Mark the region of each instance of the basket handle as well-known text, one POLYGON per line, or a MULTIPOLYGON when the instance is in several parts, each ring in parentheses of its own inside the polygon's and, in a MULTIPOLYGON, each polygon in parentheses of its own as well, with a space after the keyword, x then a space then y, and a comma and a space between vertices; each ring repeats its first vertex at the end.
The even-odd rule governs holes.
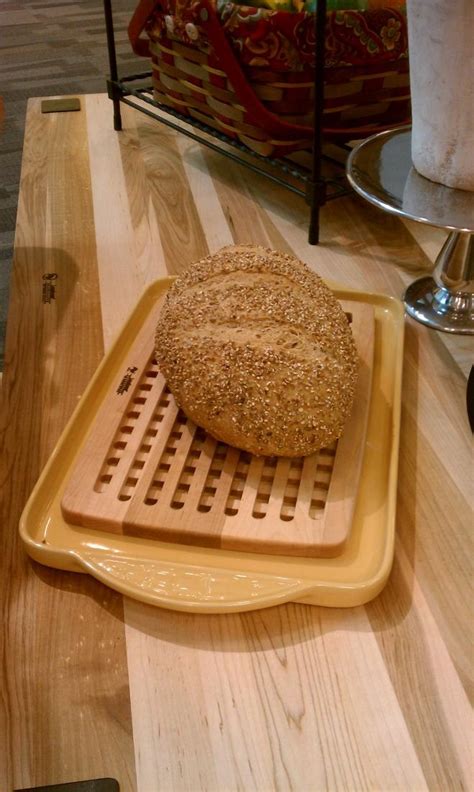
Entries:
POLYGON ((311 126, 292 124, 282 120, 265 108, 249 84, 231 47, 214 9, 209 0, 201 0, 196 6, 201 26, 207 34, 221 65, 234 89, 239 100, 251 117, 254 122, 265 129, 267 133, 277 136, 288 137, 288 133, 297 134, 304 137, 312 136, 313 130, 311 126))
POLYGON ((128 27, 128 35, 133 51, 138 55, 148 57, 151 55, 148 39, 141 38, 142 33, 148 20, 154 11, 157 4, 156 0, 140 0, 133 14, 128 27))
MULTIPOLYGON (((264 107, 249 84, 238 62, 223 30, 213 7, 208 0, 203 0, 195 7, 199 16, 200 24, 207 34, 223 69, 226 73, 240 102, 245 108, 254 122, 265 129, 269 134, 286 137, 290 134, 306 137, 312 135, 312 127, 293 124, 283 121, 264 107)), ((128 27, 128 34, 133 51, 138 55, 147 57, 151 55, 148 39, 140 38, 148 20, 155 10, 157 5, 156 0, 140 0, 133 14, 128 27)))

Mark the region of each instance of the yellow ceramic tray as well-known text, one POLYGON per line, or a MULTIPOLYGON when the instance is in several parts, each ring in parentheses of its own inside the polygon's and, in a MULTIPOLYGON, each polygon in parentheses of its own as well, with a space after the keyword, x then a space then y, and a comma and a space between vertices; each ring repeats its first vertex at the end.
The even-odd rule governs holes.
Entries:
POLYGON ((55 568, 88 573, 122 593, 145 602, 177 610, 211 613, 220 613, 250 610, 290 601, 337 607, 356 606, 368 601, 379 593, 387 580, 393 560, 403 351, 404 314, 402 304, 391 297, 348 290, 331 284, 338 298, 371 304, 375 311, 374 366, 365 452, 351 535, 343 553, 335 558, 303 558, 194 547, 114 534, 70 525, 63 518, 61 510, 62 497, 76 459, 90 430, 93 420, 111 385, 123 369, 124 360, 144 322, 172 280, 164 278, 148 288, 96 372, 63 433, 31 495, 20 520, 20 534, 29 555, 39 562, 55 568))

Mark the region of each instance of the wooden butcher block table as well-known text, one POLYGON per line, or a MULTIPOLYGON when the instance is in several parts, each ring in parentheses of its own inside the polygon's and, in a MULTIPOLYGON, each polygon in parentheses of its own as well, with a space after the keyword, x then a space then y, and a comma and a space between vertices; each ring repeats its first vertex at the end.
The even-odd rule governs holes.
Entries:
POLYGON ((382 593, 362 606, 335 608, 294 603, 227 614, 200 614, 153 606, 119 593, 89 575, 54 569, 29 558, 19 533, 19 521, 36 483, 79 400, 126 319, 151 284, 229 243, 255 243, 296 254, 326 278, 350 288, 399 298, 413 277, 430 271, 444 234, 387 216, 354 195, 331 203, 322 212, 322 241, 319 247, 307 246, 307 209, 302 200, 128 108, 124 110, 124 132, 113 132, 111 102, 103 95, 81 97, 81 111, 41 114, 41 99, 30 100, 27 118, 2 395, 2 660, 0 788, 4 790, 105 777, 116 778, 122 789, 144 792, 314 790, 457 790, 473 788, 471 708, 472 438, 466 411, 466 385, 473 351, 469 339, 439 334, 405 319, 394 564, 382 593))

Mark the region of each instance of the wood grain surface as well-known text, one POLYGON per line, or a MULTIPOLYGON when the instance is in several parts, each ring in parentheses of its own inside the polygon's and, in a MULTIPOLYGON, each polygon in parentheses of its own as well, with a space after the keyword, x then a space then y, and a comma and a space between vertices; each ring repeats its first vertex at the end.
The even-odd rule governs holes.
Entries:
POLYGON ((163 302, 163 297, 143 319, 142 326, 124 356, 121 370, 110 386, 92 423, 91 430, 73 468, 61 500, 61 512, 68 523, 89 529, 206 547, 299 557, 332 557, 341 555, 350 536, 362 468, 371 398, 375 319, 373 306, 355 301, 342 301, 342 307, 349 317, 360 365, 352 412, 339 441, 304 458, 284 459, 256 457, 219 442, 198 427, 179 410, 155 359, 155 333, 163 302), (134 373, 134 381, 129 391, 123 390, 123 371, 134 373))
POLYGON ((1 413, 1 603, 0 790, 110 776, 119 780, 121 792, 294 791, 474 790, 472 723, 472 441, 465 406, 467 376, 472 362, 472 340, 442 335, 406 319, 396 547, 393 571, 383 592, 366 607, 331 609, 293 604, 238 615, 200 616, 161 610, 125 598, 87 576, 47 569, 27 559, 18 536, 18 520, 32 488, 96 366, 147 285, 164 274, 179 272, 194 260, 229 243, 255 242, 295 253, 322 275, 348 286, 398 296, 415 277, 430 271, 444 234, 387 216, 354 195, 328 204, 322 211, 322 242, 317 248, 307 245, 307 208, 301 199, 129 109, 124 109, 124 132, 113 132, 111 103, 104 95, 81 96, 81 112, 41 115, 39 99, 30 100, 26 128, 1 413))

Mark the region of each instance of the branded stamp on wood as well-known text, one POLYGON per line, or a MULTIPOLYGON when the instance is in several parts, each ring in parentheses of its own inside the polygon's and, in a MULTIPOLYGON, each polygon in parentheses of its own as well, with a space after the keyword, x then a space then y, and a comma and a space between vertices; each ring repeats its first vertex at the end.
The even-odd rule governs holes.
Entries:
POLYGON ((122 395, 128 391, 133 381, 134 375, 138 369, 136 366, 130 366, 121 380, 116 392, 118 395, 122 395))
POLYGON ((57 273, 44 273, 42 277, 43 282, 42 287, 42 300, 43 304, 49 304, 56 299, 56 286, 54 282, 58 279, 57 273))

